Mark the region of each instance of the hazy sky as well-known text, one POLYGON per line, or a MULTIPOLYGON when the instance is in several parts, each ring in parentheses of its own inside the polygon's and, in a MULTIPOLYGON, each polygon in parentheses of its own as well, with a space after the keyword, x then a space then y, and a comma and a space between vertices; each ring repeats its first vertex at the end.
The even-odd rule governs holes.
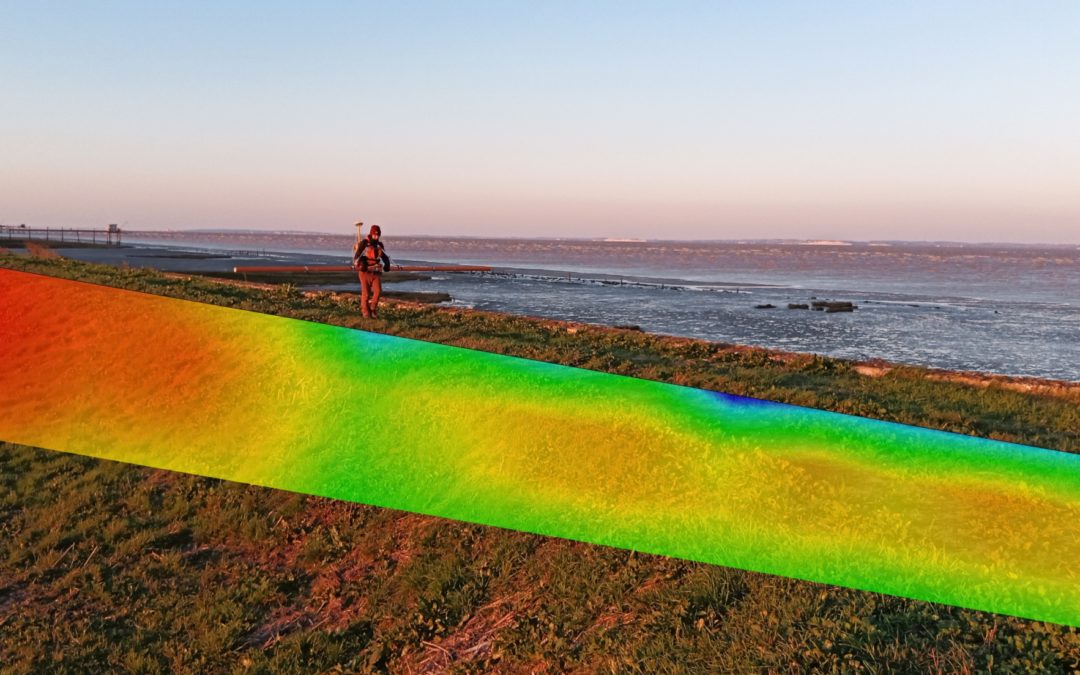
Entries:
POLYGON ((1080 2, 552 2, 156 2, 9 0, 0 6, 0 222, 63 225, 122 224, 131 229, 218 227, 350 231, 353 220, 377 222, 396 233, 693 238, 772 237, 1080 242, 1080 2))

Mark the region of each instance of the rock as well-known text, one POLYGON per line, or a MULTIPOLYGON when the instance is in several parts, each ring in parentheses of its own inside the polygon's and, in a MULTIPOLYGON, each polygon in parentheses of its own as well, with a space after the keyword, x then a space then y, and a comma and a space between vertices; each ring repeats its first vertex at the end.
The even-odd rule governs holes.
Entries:
POLYGON ((788 303, 788 309, 799 309, 803 310, 810 309, 810 305, 803 303, 788 303))
POLYGON ((757 309, 770 309, 775 308, 775 305, 771 304, 759 304, 754 307, 757 309))
POLYGON ((812 309, 818 311, 825 311, 826 313, 847 312, 853 311, 856 307, 851 301, 815 301, 811 303, 812 309))

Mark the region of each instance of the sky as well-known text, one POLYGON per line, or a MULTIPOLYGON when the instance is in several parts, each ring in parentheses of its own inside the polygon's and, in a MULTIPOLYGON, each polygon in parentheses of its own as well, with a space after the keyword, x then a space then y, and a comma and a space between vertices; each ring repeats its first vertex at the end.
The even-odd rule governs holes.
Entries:
POLYGON ((712 239, 768 238, 993 241, 1080 243, 1080 6, 1078 2, 589 2, 159 2, 6 0, 0 10, 0 223, 64 226, 119 224, 128 229, 245 228, 352 233, 353 221, 378 223, 394 234, 712 239))

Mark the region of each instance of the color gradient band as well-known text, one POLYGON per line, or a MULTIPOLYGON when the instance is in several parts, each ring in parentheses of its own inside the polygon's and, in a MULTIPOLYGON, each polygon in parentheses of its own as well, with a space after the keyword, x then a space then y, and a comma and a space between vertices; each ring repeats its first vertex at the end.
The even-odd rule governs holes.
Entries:
POLYGON ((1074 625, 1080 618, 1080 456, 831 413, 0 269, 0 438, 12 442, 613 546, 1074 625))

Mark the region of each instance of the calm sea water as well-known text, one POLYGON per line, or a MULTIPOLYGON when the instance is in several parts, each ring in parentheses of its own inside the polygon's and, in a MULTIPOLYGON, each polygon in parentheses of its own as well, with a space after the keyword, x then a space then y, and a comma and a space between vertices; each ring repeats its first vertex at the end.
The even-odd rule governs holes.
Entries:
MULTIPOLYGON (((450 292, 456 303, 484 309, 611 325, 632 323, 647 331, 860 359, 874 358, 943 368, 1080 380, 1080 246, 1040 247, 993 245, 876 244, 814 245, 795 243, 673 242, 625 242, 566 240, 413 238, 387 236, 386 247, 394 261, 425 261, 492 265, 498 269, 495 275, 437 275, 432 280, 394 284, 400 290, 440 290, 450 292), (831 314, 787 308, 788 303, 806 303, 813 299, 854 301, 856 312, 831 314)), ((153 243, 282 252, 278 259, 338 263, 348 257, 352 241, 348 236, 244 234, 172 235, 153 243)), ((240 258, 224 261, 175 261, 182 266, 240 264, 240 258)))

